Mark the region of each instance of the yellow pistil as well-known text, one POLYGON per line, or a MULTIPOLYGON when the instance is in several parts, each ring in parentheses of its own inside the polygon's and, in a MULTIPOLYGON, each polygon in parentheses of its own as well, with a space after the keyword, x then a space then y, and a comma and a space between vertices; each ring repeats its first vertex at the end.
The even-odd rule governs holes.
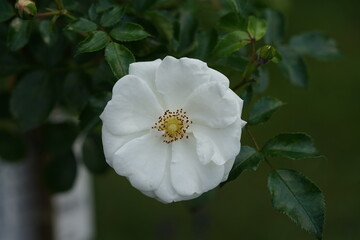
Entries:
POLYGON ((174 111, 166 110, 164 114, 160 116, 158 120, 152 128, 152 129, 156 129, 159 131, 163 132, 162 137, 164 137, 163 143, 164 142, 168 144, 171 143, 180 139, 187 138, 186 132, 189 127, 189 124, 193 123, 188 118, 183 110, 184 109, 182 109, 174 111))

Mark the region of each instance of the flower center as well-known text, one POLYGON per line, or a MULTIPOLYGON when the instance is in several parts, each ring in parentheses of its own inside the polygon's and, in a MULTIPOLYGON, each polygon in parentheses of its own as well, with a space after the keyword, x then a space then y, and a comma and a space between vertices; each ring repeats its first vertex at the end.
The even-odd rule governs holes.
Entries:
POLYGON ((192 123, 186 115, 186 111, 185 113, 182 109, 174 111, 166 110, 164 114, 160 116, 158 120, 152 128, 152 129, 156 129, 164 134, 162 134, 162 137, 164 137, 163 143, 164 142, 168 144, 171 143, 180 139, 187 138, 186 132, 189 127, 189 123, 190 125, 192 123))

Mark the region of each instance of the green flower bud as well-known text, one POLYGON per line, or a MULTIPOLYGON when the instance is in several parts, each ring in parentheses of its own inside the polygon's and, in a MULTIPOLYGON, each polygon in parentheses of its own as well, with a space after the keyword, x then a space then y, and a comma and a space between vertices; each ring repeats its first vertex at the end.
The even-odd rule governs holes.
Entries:
POLYGON ((15 5, 15 7, 17 10, 19 17, 26 20, 33 19, 34 17, 37 13, 37 9, 36 5, 33 1, 29 0, 19 0, 15 5))
POLYGON ((258 62, 260 64, 265 64, 271 61, 275 63, 276 63, 280 62, 281 58, 280 54, 277 51, 273 46, 269 45, 265 45, 257 50, 258 62))
POLYGON ((257 52, 259 56, 263 59, 267 60, 271 60, 275 55, 276 51, 275 48, 270 45, 264 45, 266 46, 261 47, 257 52))

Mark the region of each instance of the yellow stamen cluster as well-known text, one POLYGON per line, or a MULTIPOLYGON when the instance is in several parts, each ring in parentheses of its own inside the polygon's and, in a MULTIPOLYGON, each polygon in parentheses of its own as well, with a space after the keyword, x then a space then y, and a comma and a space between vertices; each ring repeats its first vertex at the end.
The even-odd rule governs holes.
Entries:
POLYGON ((152 128, 152 129, 156 129, 161 132, 164 132, 162 136, 162 137, 166 138, 162 142, 169 144, 180 139, 187 138, 186 132, 189 127, 189 123, 190 125, 192 123, 186 115, 186 111, 185 113, 182 109, 174 111, 166 110, 164 114, 160 116, 158 120, 152 128))

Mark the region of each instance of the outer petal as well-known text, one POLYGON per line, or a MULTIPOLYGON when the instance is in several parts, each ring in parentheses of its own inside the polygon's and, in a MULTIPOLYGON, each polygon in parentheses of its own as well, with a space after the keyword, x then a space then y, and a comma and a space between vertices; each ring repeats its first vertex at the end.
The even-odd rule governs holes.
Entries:
POLYGON ((175 110, 182 107, 186 98, 190 95, 192 91, 202 84, 208 82, 210 78, 209 69, 205 63, 199 60, 186 58, 177 59, 168 56, 163 60, 158 69, 156 77, 156 87, 159 92, 163 97, 167 108, 171 110, 175 110))
POLYGON ((159 59, 156 60, 147 62, 137 62, 130 64, 129 69, 129 75, 134 75, 140 78, 146 82, 154 92, 156 92, 155 87, 156 72, 159 66, 162 61, 159 59))
POLYGON ((161 201, 165 203, 168 203, 181 199, 181 197, 175 190, 172 185, 170 177, 170 160, 169 163, 168 163, 165 171, 164 176, 161 183, 159 187, 154 193, 156 198, 161 201))
POLYGON ((103 126, 102 131, 102 139, 104 152, 107 163, 111 166, 114 164, 112 164, 113 160, 113 157, 116 151, 120 149, 123 145, 135 138, 137 138, 146 134, 146 131, 143 131, 135 133, 128 135, 113 135, 107 128, 103 126))
POLYGON ((191 196, 195 194, 200 194, 205 192, 217 186, 221 181, 223 177, 224 173, 224 166, 211 163, 205 165, 201 164, 199 160, 196 151, 195 144, 195 140, 191 135, 188 139, 183 141, 179 141, 172 143, 172 157, 171 161, 170 170, 171 181, 174 188, 180 195, 187 196, 191 196))
POLYGON ((231 89, 227 89, 221 84, 210 82, 203 85, 196 89, 187 100, 184 108, 188 114, 189 118, 196 124, 200 124, 215 128, 222 128, 227 126, 235 122, 235 120, 239 118, 240 114, 237 99, 236 100, 233 93, 231 89))
POLYGON ((127 75, 119 80, 115 85, 113 89, 113 97, 108 103, 100 117, 102 119, 104 126, 114 134, 118 134, 125 135, 151 128, 151 127, 156 121, 159 116, 163 114, 163 110, 149 86, 142 80, 135 76, 127 75))
POLYGON ((237 156, 240 150, 240 139, 241 133, 242 121, 239 117, 234 123, 229 126, 225 128, 210 128, 205 126, 197 125, 193 125, 193 133, 196 140, 196 147, 198 156, 201 162, 204 164, 211 162, 221 165, 225 164, 227 160, 234 158, 237 156))
MULTIPOLYGON (((233 98, 237 101, 239 114, 241 115, 243 107, 243 101, 235 92, 231 91, 231 94, 235 97, 233 98)), ((241 127, 244 127, 246 125, 246 121, 241 120, 241 127)))
POLYGON ((227 180, 230 172, 234 164, 236 158, 235 158, 228 160, 224 165, 224 173, 222 181, 223 182, 227 180))
POLYGON ((118 174, 128 177, 132 185, 142 191, 152 191, 158 188, 163 178, 167 161, 169 161, 169 156, 170 146, 163 143, 163 139, 149 133, 141 137, 134 139, 121 147, 115 154, 113 158, 113 167, 118 174))
POLYGON ((211 77, 210 81, 211 81, 222 84, 223 85, 225 86, 223 87, 229 88, 229 80, 226 76, 219 72, 211 68, 209 68, 209 70, 211 77))

